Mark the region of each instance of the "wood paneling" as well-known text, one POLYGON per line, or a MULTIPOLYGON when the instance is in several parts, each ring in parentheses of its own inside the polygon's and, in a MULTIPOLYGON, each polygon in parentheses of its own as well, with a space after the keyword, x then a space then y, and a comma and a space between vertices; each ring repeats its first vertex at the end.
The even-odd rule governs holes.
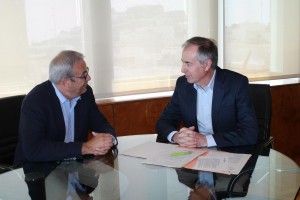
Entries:
POLYGON ((294 160, 300 167, 300 84, 290 84, 292 85, 276 86, 271 86, 272 102, 272 112, 271 133, 274 138, 274 149, 275 149, 288 156, 294 160))
POLYGON ((114 126, 114 113, 113 108, 114 110, 114 105, 112 104, 98 104, 98 106, 99 110, 103 113, 106 118, 111 125, 114 126))
MULTIPOLYGON (((271 134, 274 138, 274 149, 286 155, 294 160, 300 167, 300 150, 299 146, 300 140, 300 84, 290 84, 292 85, 276 86, 271 86, 272 104, 272 111, 271 134)), ((140 134, 155 133, 155 124, 160 114, 169 101, 170 97, 162 97, 164 98, 145 99, 121 102, 111 102, 97 103, 100 109, 115 129, 118 136, 140 134)))
POLYGON ((118 135, 142 134, 155 133, 155 127, 156 121, 164 107, 167 105, 169 98, 164 98, 160 99, 152 99, 129 102, 118 103, 114 105, 114 127, 118 135))

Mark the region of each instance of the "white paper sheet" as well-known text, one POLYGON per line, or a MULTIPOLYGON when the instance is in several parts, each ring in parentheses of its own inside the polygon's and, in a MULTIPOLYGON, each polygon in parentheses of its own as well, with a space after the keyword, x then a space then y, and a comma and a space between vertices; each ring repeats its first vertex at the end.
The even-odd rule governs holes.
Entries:
POLYGON ((197 158, 197 159, 194 163, 190 163, 185 166, 187 168, 198 170, 214 172, 228 174, 238 174, 251 156, 250 154, 241 154, 231 153, 213 150, 208 150, 206 154, 203 154, 197 158))
POLYGON ((174 146, 174 148, 166 149, 153 155, 153 156, 146 159, 143 163, 146 164, 158 165, 168 167, 177 168, 181 168, 187 163, 191 161, 207 151, 200 149, 185 148, 172 145, 174 146))
POLYGON ((179 145, 160 143, 149 141, 132 148, 118 153, 122 155, 144 158, 143 164, 147 164, 156 165, 175 168, 179 168, 183 167, 191 169, 198 170, 221 173, 226 174, 238 174, 251 156, 250 154, 242 154, 230 153, 221 151, 204 149, 196 148, 191 148, 179 147, 179 145))
POLYGON ((137 146, 124 151, 119 152, 119 155, 124 155, 142 158, 149 158, 158 153, 161 152, 167 151, 168 149, 172 149, 176 148, 177 145, 171 144, 160 143, 149 141, 147 142, 146 142, 137 146))

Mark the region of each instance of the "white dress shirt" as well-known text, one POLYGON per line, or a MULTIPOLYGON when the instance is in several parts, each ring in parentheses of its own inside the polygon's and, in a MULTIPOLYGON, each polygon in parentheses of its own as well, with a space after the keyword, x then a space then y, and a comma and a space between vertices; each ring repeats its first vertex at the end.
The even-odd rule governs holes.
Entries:
MULTIPOLYGON (((213 135, 212 120, 211 114, 212 108, 213 88, 215 79, 216 69, 208 85, 204 88, 196 84, 194 84, 194 88, 196 89, 197 93, 197 103, 196 107, 197 111, 196 110, 198 130, 201 134, 206 136, 208 147, 216 146, 216 143, 212 135, 213 135)), ((178 131, 173 131, 168 135, 167 139, 172 143, 173 143, 172 138, 175 134, 178 131)))

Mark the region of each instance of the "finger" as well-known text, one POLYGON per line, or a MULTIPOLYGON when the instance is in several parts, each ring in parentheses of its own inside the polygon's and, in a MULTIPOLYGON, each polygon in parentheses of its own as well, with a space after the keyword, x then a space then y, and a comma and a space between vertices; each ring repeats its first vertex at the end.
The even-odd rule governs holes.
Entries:
POLYGON ((103 152, 107 151, 107 148, 102 147, 98 147, 93 150, 99 152, 103 152))
POLYGON ((103 136, 101 136, 103 140, 109 142, 113 142, 113 139, 111 135, 109 134, 100 134, 103 136))
POLYGON ((105 153, 96 151, 94 151, 94 155, 98 156, 103 155, 105 155, 105 153))
POLYGON ((99 135, 97 133, 93 131, 92 134, 94 136, 99 135))
POLYGON ((93 150, 102 151, 107 151, 111 149, 111 146, 100 146, 98 147, 97 147, 93 150))
POLYGON ((180 135, 181 133, 185 133, 188 129, 189 130, 188 128, 184 127, 182 127, 179 131, 180 135))
POLYGON ((194 139, 190 138, 183 138, 182 141, 181 139, 179 144, 182 146, 195 147, 197 143, 196 142, 194 139))
POLYGON ((94 155, 105 155, 108 151, 109 150, 102 149, 100 150, 94 150, 94 155))
POLYGON ((187 132, 186 133, 187 137, 194 139, 195 139, 196 135, 195 137, 195 132, 193 131, 189 131, 187 132))

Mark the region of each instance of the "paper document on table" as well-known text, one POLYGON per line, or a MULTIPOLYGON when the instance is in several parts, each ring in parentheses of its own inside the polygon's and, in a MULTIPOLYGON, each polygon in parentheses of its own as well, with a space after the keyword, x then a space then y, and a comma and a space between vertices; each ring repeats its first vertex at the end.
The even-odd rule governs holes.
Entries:
POLYGON ((149 141, 129 149, 118 153, 121 155, 124 155, 136 157, 145 158, 149 158, 153 156, 155 154, 161 152, 163 152, 169 149, 173 149, 177 146, 173 144, 170 144, 160 143, 149 141))
POLYGON ((229 156, 229 166, 228 164, 229 172, 232 174, 239 174, 241 170, 245 165, 251 156, 250 154, 231 154, 231 156, 229 156))
POLYGON ((180 168, 182 167, 197 170, 207 171, 220 173, 227 174, 238 174, 251 156, 250 154, 242 154, 230 153, 221 151, 204 149, 180 147, 179 145, 160 143, 149 141, 124 151, 119 152, 119 155, 123 155, 137 157, 146 159, 142 163, 147 164, 157 165, 176 168, 180 168))
POLYGON ((212 150, 208 150, 205 154, 203 154, 196 159, 191 162, 186 164, 184 167, 186 168, 205 171, 221 173, 226 174, 238 174, 251 156, 250 154, 241 154, 231 153, 219 151, 212 150))
POLYGON ((193 148, 186 148, 172 145, 175 147, 173 148, 165 149, 164 151, 160 152, 158 152, 151 157, 142 162, 145 164, 158 165, 167 167, 178 168, 182 168, 185 164, 189 162, 206 152, 206 150, 193 148))

